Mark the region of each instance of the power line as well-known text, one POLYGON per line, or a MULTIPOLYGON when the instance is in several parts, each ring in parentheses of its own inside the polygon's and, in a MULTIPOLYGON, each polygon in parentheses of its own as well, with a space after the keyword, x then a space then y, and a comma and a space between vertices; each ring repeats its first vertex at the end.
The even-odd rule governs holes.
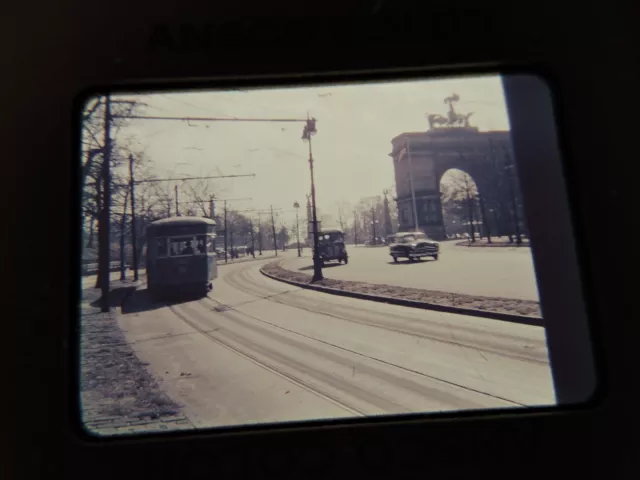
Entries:
POLYGON ((221 117, 184 117, 162 116, 123 115, 112 115, 112 118, 120 118, 146 120, 175 120, 191 122, 190 121, 196 122, 201 121, 205 122, 214 121, 223 121, 256 122, 306 122, 308 119, 283 118, 285 119, 271 118, 247 118, 229 117, 225 118, 221 117))
MULTIPOLYGON (((193 177, 171 178, 147 179, 137 180, 133 183, 137 184, 144 183, 169 182, 173 182, 186 181, 206 179, 223 178, 249 177, 255 177, 255 174, 239 174, 235 175, 225 175, 211 176, 193 177)), ((116 186, 127 186, 123 184, 120 184, 116 186)))
MULTIPOLYGON (((262 214, 269 213, 272 211, 269 209, 258 210, 254 209, 246 209, 248 210, 235 211, 235 213, 245 213, 262 214)), ((282 209, 273 209, 273 211, 277 213, 282 211, 280 210, 282 209)))

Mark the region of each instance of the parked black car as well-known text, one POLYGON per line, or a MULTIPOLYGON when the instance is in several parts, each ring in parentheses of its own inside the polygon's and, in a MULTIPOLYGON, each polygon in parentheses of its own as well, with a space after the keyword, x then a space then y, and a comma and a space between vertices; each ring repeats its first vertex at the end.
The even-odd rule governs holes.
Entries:
POLYGON ((428 238, 424 233, 418 232, 402 232, 395 234, 390 246, 390 253, 395 263, 400 258, 406 258, 410 261, 418 260, 424 257, 432 257, 437 261, 439 256, 439 243, 428 238))

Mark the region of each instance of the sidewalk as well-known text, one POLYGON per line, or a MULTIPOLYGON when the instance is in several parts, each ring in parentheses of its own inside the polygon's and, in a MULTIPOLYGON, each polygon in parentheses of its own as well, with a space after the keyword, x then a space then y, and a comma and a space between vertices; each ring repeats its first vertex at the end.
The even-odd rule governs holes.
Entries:
MULTIPOLYGON (((194 428, 188 419, 181 414, 179 405, 163 393, 157 382, 148 372, 145 364, 138 359, 128 343, 117 321, 119 306, 107 313, 102 313, 99 308, 100 290, 93 288, 83 289, 81 304, 81 332, 80 336, 81 368, 80 388, 82 421, 88 431, 98 435, 117 435, 155 431, 164 431, 194 428)), ((118 293, 137 286, 132 282, 122 282, 117 280, 112 282, 112 301, 121 302, 118 293)))
POLYGON ((476 237, 476 241, 472 243, 470 239, 455 239, 456 243, 455 244, 456 246, 477 247, 485 247, 489 248, 494 247, 509 247, 513 248, 522 247, 530 247, 530 242, 528 238, 522 238, 522 242, 520 245, 516 244, 515 240, 511 243, 509 243, 508 237, 492 237, 492 242, 490 245, 486 237, 480 238, 476 237))

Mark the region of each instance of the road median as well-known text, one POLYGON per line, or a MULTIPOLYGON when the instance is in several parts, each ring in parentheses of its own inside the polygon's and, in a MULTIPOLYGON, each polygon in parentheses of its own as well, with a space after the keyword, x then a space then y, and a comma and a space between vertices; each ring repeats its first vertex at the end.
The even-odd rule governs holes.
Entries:
POLYGON ((262 274, 269 278, 302 288, 313 290, 325 293, 397 305, 480 317, 522 324, 537 326, 544 326, 539 303, 531 300, 526 300, 468 295, 379 284, 372 284, 364 282, 338 280, 325 278, 321 281, 312 283, 310 275, 285 269, 280 265, 281 261, 276 261, 263 266, 260 270, 262 274))

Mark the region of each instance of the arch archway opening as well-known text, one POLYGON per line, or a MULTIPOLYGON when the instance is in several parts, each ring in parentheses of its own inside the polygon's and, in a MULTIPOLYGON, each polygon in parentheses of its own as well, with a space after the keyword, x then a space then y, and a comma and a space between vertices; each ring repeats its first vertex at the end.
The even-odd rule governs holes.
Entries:
POLYGON ((470 174, 460 169, 452 168, 445 171, 439 180, 443 224, 446 238, 466 238, 473 243, 478 239, 486 238, 491 243, 490 224, 486 216, 486 209, 482 199, 476 182, 470 174))

